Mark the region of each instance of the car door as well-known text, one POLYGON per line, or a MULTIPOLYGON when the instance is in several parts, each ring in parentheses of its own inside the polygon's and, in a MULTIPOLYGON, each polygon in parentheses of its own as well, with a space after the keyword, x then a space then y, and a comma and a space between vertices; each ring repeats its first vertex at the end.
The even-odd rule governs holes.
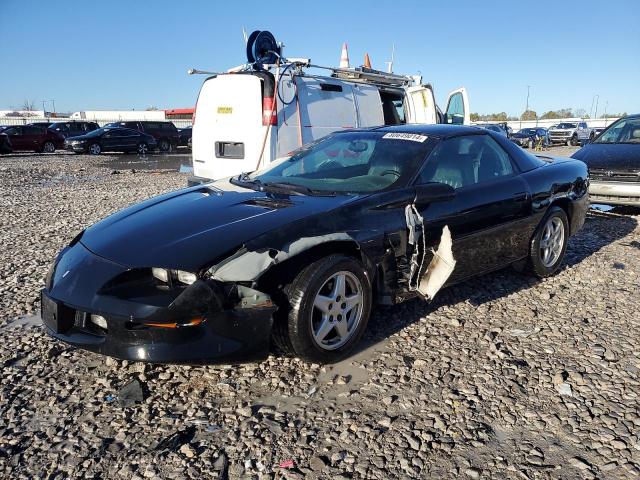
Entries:
POLYGON ((141 137, 140 133, 129 129, 123 129, 121 133, 121 147, 126 151, 130 151, 135 150, 139 141, 141 137))
POLYGON ((455 137, 443 140, 435 147, 418 176, 417 183, 441 182, 454 187, 455 195, 453 199, 420 206, 420 212, 424 219, 428 245, 436 247, 445 226, 449 226, 453 241, 453 254, 457 264, 449 282, 456 282, 470 276, 494 269, 524 257, 528 251, 528 238, 522 233, 530 215, 531 197, 526 182, 519 176, 516 165, 505 150, 488 133, 455 137))
POLYGON ((19 126, 12 126, 4 131, 9 137, 9 139, 12 145, 12 150, 23 150, 27 149, 24 138, 23 133, 23 128, 25 127, 19 126))
POLYGON ((114 129, 108 131, 102 135, 100 143, 103 151, 116 151, 121 149, 121 144, 122 140, 121 135, 121 129, 114 129))
POLYGON ((449 93, 446 105, 447 105, 444 118, 444 123, 453 124, 459 124, 470 125, 470 110, 468 98, 468 95, 465 88, 462 87, 449 93))
POLYGON ((46 130, 41 128, 30 126, 23 126, 23 141, 25 145, 25 149, 35 151, 40 149, 43 145, 46 140, 46 130))

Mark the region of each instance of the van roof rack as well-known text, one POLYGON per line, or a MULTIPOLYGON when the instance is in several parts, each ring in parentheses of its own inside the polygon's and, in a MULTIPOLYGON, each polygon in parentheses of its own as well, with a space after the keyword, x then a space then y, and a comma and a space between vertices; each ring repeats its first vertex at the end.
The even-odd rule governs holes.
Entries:
POLYGON ((382 84, 392 86, 407 86, 414 83, 415 79, 412 77, 385 72, 365 67, 358 67, 354 69, 331 68, 333 72, 332 76, 346 80, 367 83, 371 83, 382 84))

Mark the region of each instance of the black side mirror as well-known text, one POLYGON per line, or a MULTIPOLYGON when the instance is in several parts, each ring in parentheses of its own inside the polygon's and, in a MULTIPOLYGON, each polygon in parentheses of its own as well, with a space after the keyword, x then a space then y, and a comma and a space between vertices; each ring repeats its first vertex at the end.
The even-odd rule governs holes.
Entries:
POLYGON ((453 199, 455 196, 455 189, 451 186, 443 183, 435 182, 431 182, 425 184, 415 185, 415 203, 418 205, 423 205, 434 202, 445 201, 453 199))

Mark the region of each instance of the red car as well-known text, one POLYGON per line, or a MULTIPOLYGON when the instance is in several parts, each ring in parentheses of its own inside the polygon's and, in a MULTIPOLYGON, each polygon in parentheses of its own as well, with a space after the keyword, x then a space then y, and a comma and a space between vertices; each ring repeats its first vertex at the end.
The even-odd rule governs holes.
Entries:
POLYGON ((3 127, 0 131, 8 136, 10 140, 12 151, 32 151, 48 153, 52 153, 57 149, 64 149, 64 138, 60 133, 42 128, 33 126, 26 125, 24 126, 11 126, 3 127))

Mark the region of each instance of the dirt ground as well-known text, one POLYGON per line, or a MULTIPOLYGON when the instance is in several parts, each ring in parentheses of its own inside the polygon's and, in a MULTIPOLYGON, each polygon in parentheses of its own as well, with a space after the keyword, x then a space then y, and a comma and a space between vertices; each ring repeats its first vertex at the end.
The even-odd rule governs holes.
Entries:
MULTIPOLYGON (((431 305, 418 300, 376 310, 357 354, 337 365, 321 366, 272 355, 262 363, 197 367, 152 365, 115 360, 67 347, 45 335, 38 317, 38 293, 55 254, 82 229, 114 211, 151 196, 184 186, 187 176, 176 169, 189 163, 188 156, 163 157, 140 163, 133 156, 13 155, 0 157, 0 434, 0 478, 73 478, 382 478, 636 478, 640 477, 640 213, 629 209, 592 210, 583 229, 570 241, 564 266, 557 275, 543 281, 506 269, 442 291, 431 305), (132 381, 140 383, 142 402, 122 407, 121 388, 132 381)), ((574 149, 555 147, 547 153, 569 155, 574 149)))

